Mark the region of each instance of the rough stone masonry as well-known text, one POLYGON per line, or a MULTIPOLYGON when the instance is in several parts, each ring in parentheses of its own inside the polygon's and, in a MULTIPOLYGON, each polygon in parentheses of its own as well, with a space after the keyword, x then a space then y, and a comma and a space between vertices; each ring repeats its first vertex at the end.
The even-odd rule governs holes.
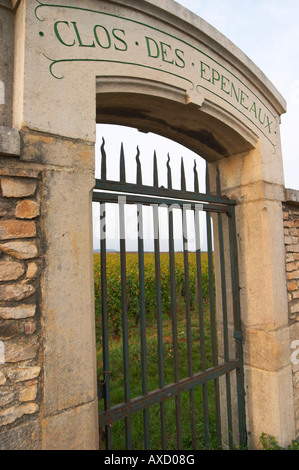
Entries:
MULTIPOLYGON (((40 210, 40 188, 41 182, 38 171, 17 169, 0 168, 0 268, 0 340, 3 346, 4 356, 4 363, 0 365, 0 432, 3 427, 10 429, 18 419, 20 425, 34 418, 39 409, 41 362, 40 356, 41 348, 39 292, 40 261, 39 257, 40 245, 39 228, 40 210)), ((15 444, 15 438, 5 445, 13 448, 15 444)), ((0 449, 4 445, 0 438, 0 449)))

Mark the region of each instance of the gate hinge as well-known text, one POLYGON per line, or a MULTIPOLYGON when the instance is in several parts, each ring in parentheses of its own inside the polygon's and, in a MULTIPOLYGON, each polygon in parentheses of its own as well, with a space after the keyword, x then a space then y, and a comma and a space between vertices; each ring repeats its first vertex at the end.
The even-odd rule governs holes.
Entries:
POLYGON ((103 380, 99 380, 97 381, 98 387, 98 399, 104 399, 105 395, 105 386, 107 381, 107 377, 109 373, 110 375, 110 371, 104 371, 100 374, 104 376, 103 380))
POLYGON ((243 336, 241 331, 235 331, 234 334, 234 338, 239 341, 242 341, 243 340, 243 336))

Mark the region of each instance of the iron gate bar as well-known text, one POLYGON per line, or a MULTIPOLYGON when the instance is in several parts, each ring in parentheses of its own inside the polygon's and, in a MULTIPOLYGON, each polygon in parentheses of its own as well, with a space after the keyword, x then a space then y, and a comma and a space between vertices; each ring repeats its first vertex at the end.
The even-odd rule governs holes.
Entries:
MULTIPOLYGON (((147 370, 147 357, 146 334, 145 298, 144 266, 144 256, 143 233, 143 219, 142 204, 137 204, 138 216, 138 252, 139 274, 139 303, 140 325, 141 353, 141 366, 142 388, 142 392, 145 397, 148 393, 147 370)), ((149 437, 149 414, 148 409, 143 409, 144 431, 144 442, 145 450, 150 450, 149 437)))
MULTIPOLYGON (((106 249, 106 238, 101 236, 101 278, 102 294, 101 298, 102 306, 102 327, 103 335, 102 333, 103 351, 103 371, 109 371, 109 356, 108 315, 107 290, 107 278, 106 274, 107 270, 106 249)), ((106 411, 110 411, 110 379, 109 374, 106 374, 105 380, 105 384, 103 384, 104 396, 104 406, 106 411)), ((111 446, 111 430, 109 426, 105 426, 106 444, 109 449, 111 446)), ((105 203, 100 206, 101 216, 101 233, 103 229, 102 223, 105 218, 105 213, 106 209, 105 203)))
MULTIPOLYGON (((188 250, 186 248, 188 241, 186 211, 184 208, 182 211, 183 235, 183 247, 184 267, 185 289, 186 322, 187 337, 188 365, 188 373, 189 377, 193 377, 193 369, 192 346, 191 316, 190 295, 189 270, 188 250)), ((195 417, 195 413, 194 390, 189 390, 190 407, 191 429, 192 450, 196 450, 196 434, 195 417)))
MULTIPOLYGON (((201 369, 204 373, 206 370, 205 338, 204 312, 203 299, 202 276, 202 268, 201 257, 200 242, 199 219, 199 211, 195 209, 194 215, 195 223, 196 256, 197 274, 197 286, 198 298, 199 320, 200 342, 200 351, 201 369)), ((203 384, 202 387, 203 402, 204 422, 204 437, 205 447, 209 449, 210 447, 209 430, 209 426, 208 393, 208 389, 207 384, 203 384)))
POLYGON ((191 378, 188 377, 172 384, 166 385, 163 390, 158 389, 151 391, 145 396, 134 397, 127 403, 122 403, 111 407, 110 412, 100 412, 99 415, 101 425, 107 425, 111 424, 115 421, 122 419, 151 406, 180 395, 182 392, 190 390, 209 382, 210 381, 220 377, 229 372, 233 371, 240 366, 240 360, 235 360, 228 363, 221 364, 206 371, 196 374, 191 378))
POLYGON ((231 212, 231 207, 227 205, 205 204, 201 204, 189 200, 175 199, 163 199, 156 197, 149 197, 141 195, 140 196, 128 194, 104 193, 95 191, 93 194, 93 202, 99 202, 104 201, 108 203, 119 203, 119 198, 123 198, 122 201, 126 204, 136 204, 140 203, 144 205, 162 205, 181 206, 188 205, 190 209, 194 209, 198 206, 201 206, 203 211, 208 212, 220 212, 230 214, 231 212))
MULTIPOLYGON (((128 326, 127 297, 126 265, 126 257, 125 234, 125 223, 124 204, 119 203, 119 216, 120 238, 120 250, 121 272, 121 294, 122 316, 123 347, 124 369, 124 389, 125 401, 127 404, 130 400, 130 384, 129 361, 128 326)), ((130 417, 126 417, 125 422, 125 428, 126 448, 130 451, 132 447, 131 424, 130 417)))
POLYGON ((108 180, 102 181, 97 179, 93 190, 102 190, 110 192, 125 193, 133 193, 140 194, 140 189, 142 189, 142 192, 149 196, 166 197, 169 199, 176 198, 207 203, 224 204, 230 206, 235 205, 236 201, 223 196, 220 197, 215 195, 191 192, 189 191, 184 191, 168 188, 161 187, 157 188, 152 186, 143 185, 140 187, 140 185, 114 181, 115 180, 108 180))
POLYGON ((238 267, 237 238, 235 220, 235 208, 232 206, 232 215, 229 219, 230 247, 231 267, 233 302, 234 327, 235 329, 234 336, 236 340, 236 356, 239 360, 240 364, 236 369, 237 391, 239 422, 239 437, 240 447, 244 449, 247 448, 246 418, 245 409, 245 392, 244 379, 243 356, 243 344, 241 328, 240 301, 240 289, 238 283, 239 276, 238 267))
MULTIPOLYGON (((157 204, 153 208, 154 243, 155 261, 155 275, 156 297, 157 326, 158 348, 158 362, 159 384, 159 388, 163 389, 165 384, 164 373, 164 363, 163 340, 162 308, 161 281, 160 247, 159 218, 159 214, 157 204)), ((161 428, 161 443, 162 449, 166 449, 166 422, 165 405, 163 401, 160 404, 161 428)), ((158 188, 158 169, 156 152, 154 152, 154 168, 153 181, 154 187, 158 188)))
MULTIPOLYGON (((218 213, 218 229, 219 247, 220 261, 222 296, 222 307, 223 329, 224 353, 224 360, 227 362, 229 359, 229 349, 228 326, 227 306, 226 285, 225 259, 224 248, 222 214, 218 213)), ((230 374, 226 374, 226 399, 227 409, 228 431, 228 436, 229 448, 231 449, 233 445, 232 411, 231 402, 231 391, 230 374)), ((222 195, 221 194, 220 177, 219 169, 217 166, 216 183, 216 191, 218 196, 222 195)))
MULTIPOLYGON (((160 244, 159 235, 159 229, 158 206, 153 207, 154 223, 154 229, 155 237, 154 241, 155 261, 155 269, 156 291, 156 301, 157 323, 158 347, 158 358, 159 380, 159 388, 163 389, 165 384, 164 375, 164 363, 163 340, 162 310, 161 283, 160 249, 159 242, 160 244)), ((161 428, 161 440, 162 448, 166 450, 166 422, 165 407, 164 402, 160 402, 161 428)))
MULTIPOLYGON (((224 245, 223 234, 222 215, 218 212, 218 225, 219 247, 220 261, 222 301, 223 334, 224 352, 224 358, 225 362, 229 361, 229 350, 228 327, 227 307, 226 284, 225 266, 224 245)), ((232 424, 231 394, 230 374, 226 374, 225 381, 226 379, 226 399, 227 409, 228 431, 228 436, 229 448, 231 449, 233 445, 232 424)))
MULTIPOLYGON (((175 269, 175 257, 174 240, 173 217, 173 213, 168 206, 169 242, 169 261, 170 283, 171 310, 172 328, 173 351, 174 379, 175 383, 179 381, 178 347, 177 328, 177 319, 176 296, 175 269)), ((179 394, 175 395, 176 418, 176 422, 177 444, 178 450, 182 450, 182 440, 181 417, 181 398, 179 394)), ((168 160, 168 186, 170 189, 172 184, 171 173, 168 160)))
MULTIPOLYGON (((207 239, 208 249, 208 260, 209 282, 210 315, 211 334, 212 344, 212 356, 213 366, 217 368, 218 362, 218 354, 217 335, 217 331, 215 317, 215 311, 216 313, 215 304, 214 284, 213 271, 213 259, 212 240, 212 236, 211 217, 209 211, 206 214, 207 239)), ((215 405, 216 426, 218 445, 220 446, 222 441, 221 424, 220 401, 220 391, 219 378, 215 376, 214 383, 215 405)))

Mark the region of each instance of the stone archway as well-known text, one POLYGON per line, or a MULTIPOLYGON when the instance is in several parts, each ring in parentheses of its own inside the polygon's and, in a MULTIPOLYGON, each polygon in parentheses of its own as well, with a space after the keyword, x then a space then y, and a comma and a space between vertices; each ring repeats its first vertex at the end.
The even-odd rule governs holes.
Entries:
MULTIPOLYGON (((5 365, 5 378, 15 369, 40 367, 34 406, 25 408, 14 394, 15 419, 7 420, 6 407, 2 415, 1 443, 12 437, 13 447, 20 447, 21 435, 24 448, 97 448, 96 389, 92 277, 91 194, 94 182, 94 156, 95 122, 128 123, 143 130, 151 130, 177 141, 202 155, 208 161, 211 174, 219 165, 224 193, 238 200, 236 215, 239 248, 241 296, 247 392, 247 415, 250 447, 256 447, 262 432, 274 433, 283 445, 289 443, 294 436, 294 414, 289 356, 289 337, 281 204, 284 188, 278 117, 285 111, 285 102, 273 86, 246 56, 211 26, 170 0, 85 1, 78 4, 73 0, 45 2, 34 0, 5 2, 6 14, 11 16, 15 6, 14 90, 12 103, 2 126, 15 128, 10 134, 3 127, 1 132, 9 140, 2 150, 2 174, 6 179, 39 178, 37 200, 41 202, 41 214, 36 222, 39 254, 39 276, 35 281, 35 301, 37 305, 35 355, 18 364, 18 359, 5 365), (29 414, 34 421, 26 421, 29 414)), ((25 335, 15 347, 25 348, 27 339, 25 335)))

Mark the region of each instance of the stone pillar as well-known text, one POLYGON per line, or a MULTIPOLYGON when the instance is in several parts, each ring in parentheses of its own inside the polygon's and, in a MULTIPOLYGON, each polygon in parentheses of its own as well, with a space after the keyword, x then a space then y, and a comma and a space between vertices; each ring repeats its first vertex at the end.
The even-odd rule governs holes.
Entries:
MULTIPOLYGON (((245 383, 247 422, 249 448, 259 448, 259 439, 262 433, 272 434, 283 447, 290 444, 295 435, 293 394, 292 389, 292 371, 290 359, 290 334, 288 322, 288 312, 285 267, 284 238, 282 215, 282 202, 284 194, 283 172, 281 165, 277 165, 277 158, 267 143, 260 138, 257 148, 245 155, 238 155, 218 161, 220 172, 223 194, 237 200, 236 215, 236 224, 238 243, 241 311, 244 347, 245 383), (275 175, 270 161, 276 157, 275 175)), ((215 174, 215 164, 210 164, 210 172, 215 174)))

